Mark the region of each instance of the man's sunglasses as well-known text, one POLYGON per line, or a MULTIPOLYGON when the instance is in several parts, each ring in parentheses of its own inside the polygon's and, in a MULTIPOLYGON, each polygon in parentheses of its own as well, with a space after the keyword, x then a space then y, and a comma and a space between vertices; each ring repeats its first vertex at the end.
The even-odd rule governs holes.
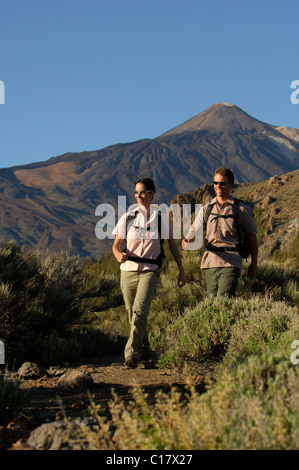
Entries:
POLYGON ((223 182, 213 181, 214 185, 219 185, 224 187, 225 186, 229 183, 225 182, 223 182))
POLYGON ((137 195, 141 196, 145 196, 146 193, 152 193, 152 190, 148 190, 136 191, 135 189, 135 196, 137 195))

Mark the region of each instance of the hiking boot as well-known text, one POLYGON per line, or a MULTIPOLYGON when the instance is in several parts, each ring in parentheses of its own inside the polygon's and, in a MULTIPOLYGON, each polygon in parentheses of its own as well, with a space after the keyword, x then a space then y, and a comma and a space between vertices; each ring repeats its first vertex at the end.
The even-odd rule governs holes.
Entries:
POLYGON ((147 360, 151 359, 152 355, 151 356, 151 351, 148 349, 143 349, 141 353, 141 360, 147 360))
POLYGON ((137 362, 134 358, 130 357, 125 360, 125 366, 129 368, 134 369, 137 367, 137 362))
POLYGON ((141 360, 148 361, 157 361, 159 357, 158 353, 155 352, 155 351, 147 349, 144 349, 141 354, 141 360))

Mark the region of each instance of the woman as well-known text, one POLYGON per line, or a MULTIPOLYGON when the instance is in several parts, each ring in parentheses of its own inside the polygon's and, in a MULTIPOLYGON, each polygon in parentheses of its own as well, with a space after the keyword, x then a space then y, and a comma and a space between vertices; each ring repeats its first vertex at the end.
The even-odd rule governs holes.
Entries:
POLYGON ((149 353, 149 344, 147 332, 147 320, 152 300, 159 280, 161 263, 162 247, 159 233, 169 234, 168 241, 171 252, 178 266, 179 271, 178 280, 178 286, 182 287, 186 281, 180 254, 172 234, 172 228, 169 218, 166 214, 161 214, 151 204, 155 194, 155 186, 152 180, 148 178, 138 180, 135 184, 135 197, 138 205, 131 211, 123 215, 116 226, 113 232, 115 239, 112 250, 115 257, 120 264, 121 276, 120 284, 131 327, 130 335, 125 348, 125 365, 130 368, 135 368, 141 357, 149 353), (126 249, 122 252, 121 245, 126 237, 126 249))

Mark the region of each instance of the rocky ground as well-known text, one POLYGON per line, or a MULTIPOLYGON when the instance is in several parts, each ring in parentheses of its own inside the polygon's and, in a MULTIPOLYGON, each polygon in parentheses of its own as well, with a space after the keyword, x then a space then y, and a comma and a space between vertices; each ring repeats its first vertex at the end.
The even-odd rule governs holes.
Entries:
POLYGON ((139 384, 148 396, 148 400, 153 404, 157 390, 167 391, 173 386, 184 388, 191 374, 198 388, 204 390, 206 381, 213 377, 214 365, 209 363, 201 365, 190 365, 188 371, 181 371, 166 369, 160 369, 155 361, 140 363, 136 369, 129 369, 123 365, 123 357, 114 356, 90 361, 84 365, 78 364, 66 367, 51 367, 45 371, 36 364, 28 363, 24 364, 14 375, 19 377, 21 381, 20 388, 26 390, 28 397, 28 403, 23 409, 21 414, 5 426, 0 426, 0 450, 44 450, 48 448, 54 449, 62 445, 57 440, 59 428, 63 429, 65 418, 69 420, 81 419, 86 416, 91 400, 102 408, 105 414, 109 414, 109 402, 112 397, 113 390, 124 400, 130 400, 132 387, 139 384), (47 423, 48 427, 40 427, 47 423), (51 429, 55 431, 53 435, 51 429))

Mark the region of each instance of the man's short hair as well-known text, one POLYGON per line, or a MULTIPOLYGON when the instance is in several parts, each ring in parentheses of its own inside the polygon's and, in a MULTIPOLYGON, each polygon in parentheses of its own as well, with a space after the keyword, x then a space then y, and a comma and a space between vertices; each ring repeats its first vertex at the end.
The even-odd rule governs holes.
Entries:
POLYGON ((230 183, 234 184, 234 179, 235 181, 234 174, 230 169, 223 167, 219 167, 221 168, 216 169, 214 175, 219 174, 223 176, 227 177, 229 185, 230 183))

